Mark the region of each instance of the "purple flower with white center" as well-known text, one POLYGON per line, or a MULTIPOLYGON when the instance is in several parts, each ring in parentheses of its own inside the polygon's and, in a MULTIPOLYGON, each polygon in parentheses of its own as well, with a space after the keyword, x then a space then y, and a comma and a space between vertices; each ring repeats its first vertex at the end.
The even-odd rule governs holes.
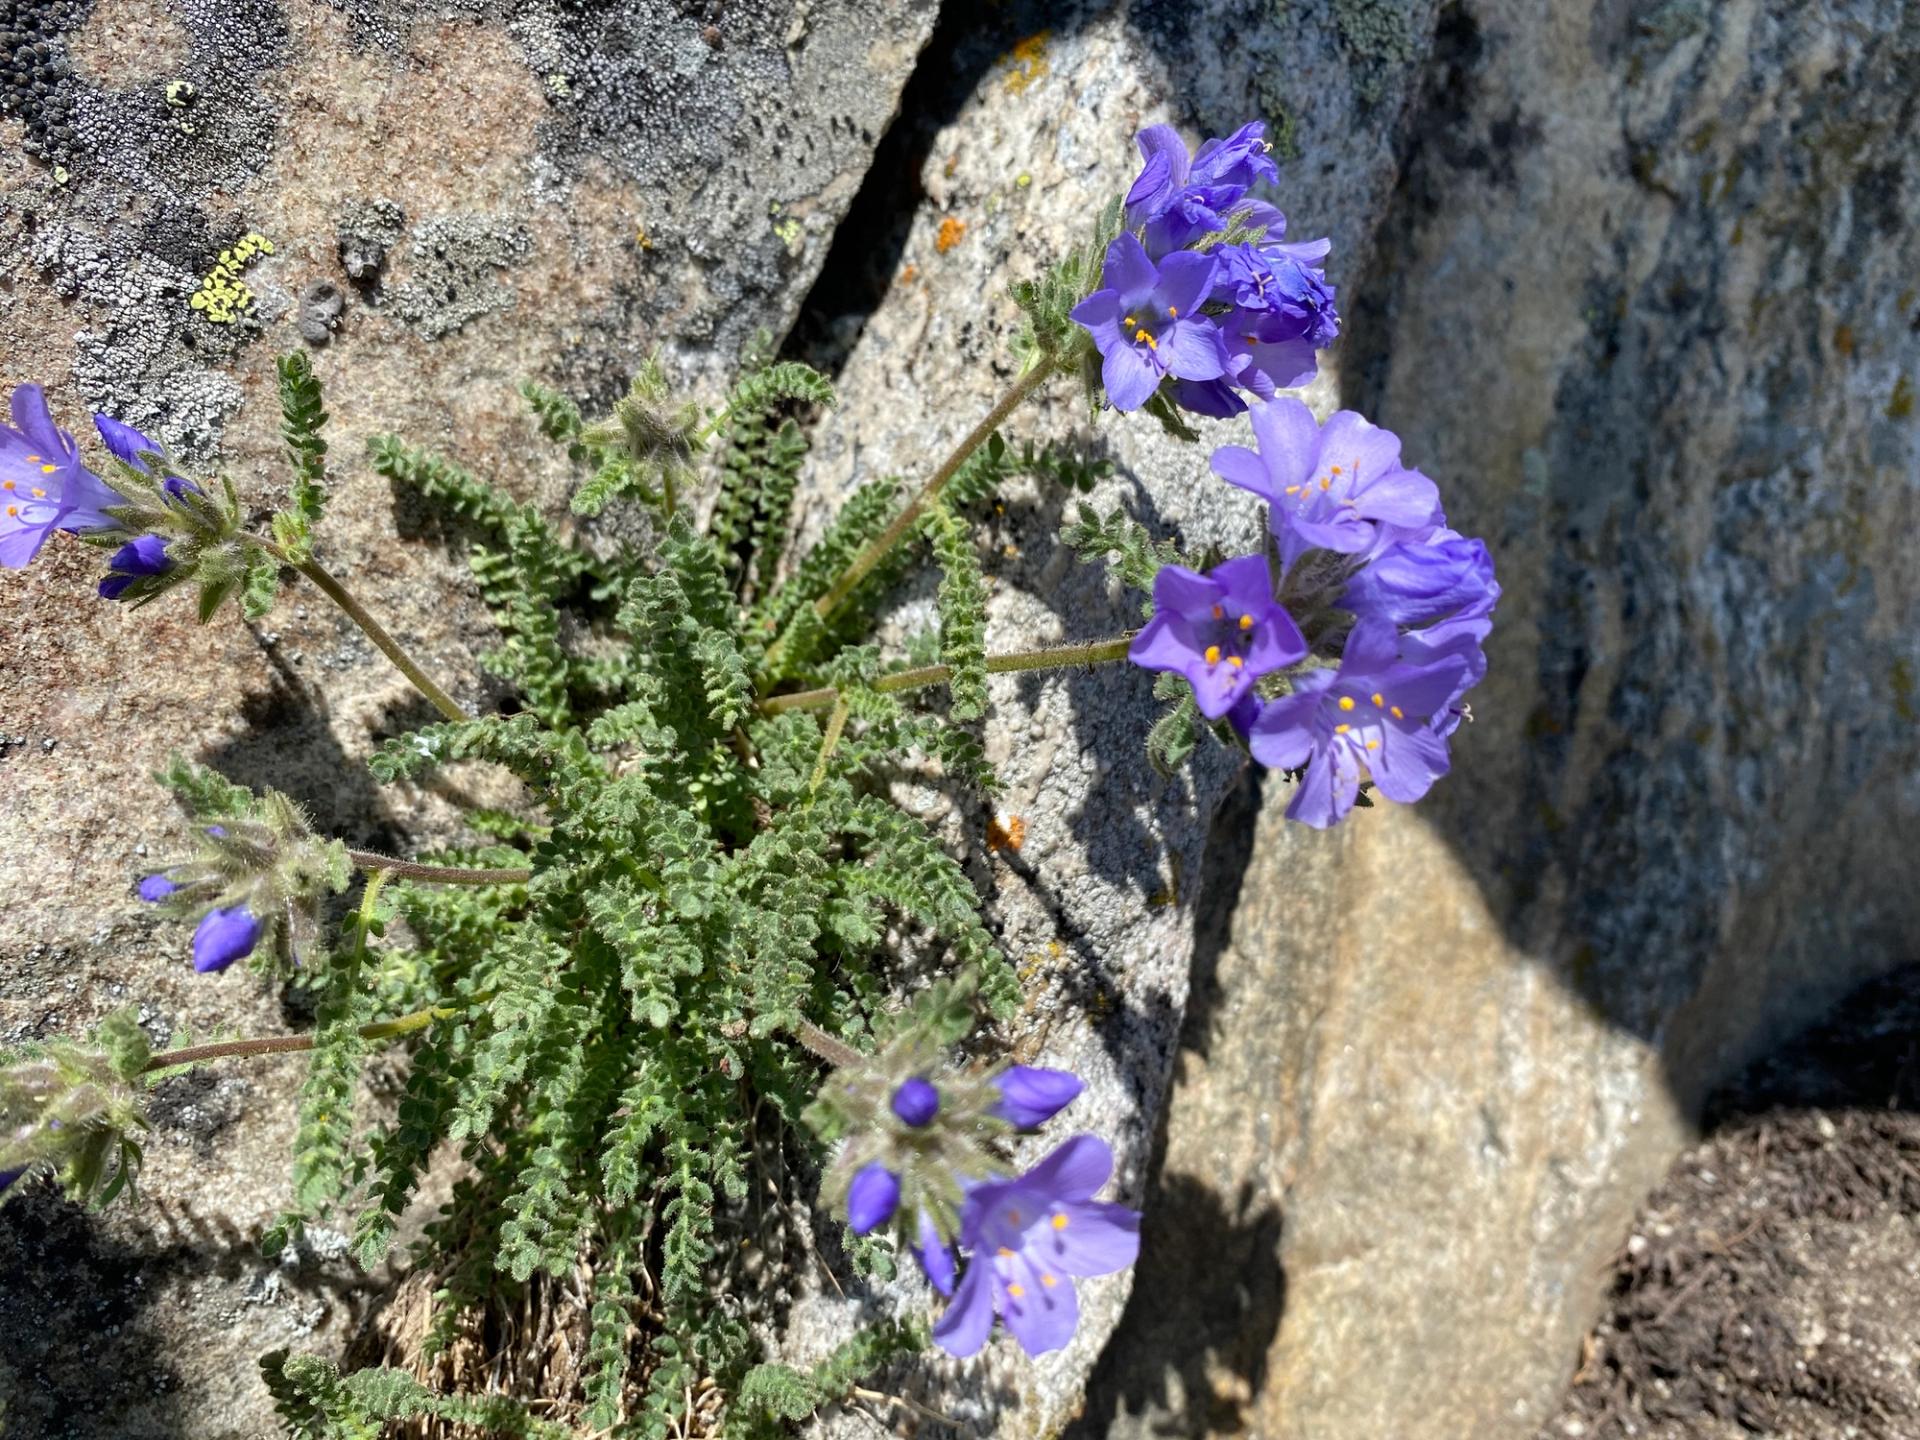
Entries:
POLYGON ((193 967, 197 973, 219 972, 251 953, 262 932, 262 923, 243 905, 209 910, 201 919, 192 938, 193 967))
POLYGON ((856 1235, 865 1235, 890 1221, 898 1208, 901 1189, 899 1177, 880 1162, 874 1161, 863 1167, 853 1178, 847 1194, 848 1224, 856 1235))
POLYGON ((1274 598, 1267 558, 1256 555, 1226 561, 1205 576, 1179 565, 1164 566, 1154 582, 1155 615, 1129 646, 1129 659, 1145 668, 1182 674, 1191 683, 1199 711, 1210 720, 1224 716, 1251 690, 1257 678, 1306 658, 1307 646, 1294 620, 1274 598))
POLYGON ((1427 476, 1401 466, 1399 438, 1350 411, 1338 411, 1321 427, 1305 404, 1288 396, 1249 408, 1258 450, 1226 445, 1212 452, 1214 473, 1269 502, 1271 528, 1279 540, 1283 565, 1289 568, 1305 552, 1318 548, 1357 556, 1373 549, 1382 537, 1382 527, 1416 528, 1429 524, 1438 507, 1438 489, 1427 476))
POLYGON ((1361 620, 1350 633, 1338 672, 1317 669, 1300 677, 1289 696, 1267 701, 1250 724, 1249 746, 1254 757, 1269 768, 1306 770, 1286 814, 1315 828, 1326 828, 1344 818, 1355 803, 1364 772, 1388 799, 1407 804, 1420 799, 1449 768, 1447 744, 1433 724, 1460 691, 1470 664, 1463 654, 1420 652, 1417 658, 1405 656, 1394 625, 1382 620, 1361 620))
POLYGON ((1030 1171, 1010 1181, 981 1183, 970 1189, 961 1223, 961 1242, 971 1258, 950 1304, 933 1331, 934 1340, 959 1358, 975 1354, 987 1339, 997 1312, 1026 1353, 1036 1356, 1065 1346, 1077 1325, 1078 1305, 1073 1279, 1107 1274, 1127 1267, 1138 1257, 1140 1212, 1091 1199, 1112 1174, 1112 1154, 1105 1142, 1088 1134, 1068 1139, 1030 1171))
POLYGON ((74 531, 109 528, 116 523, 104 511, 127 502, 83 465, 74 438, 54 425, 40 385, 17 386, 11 397, 12 426, 0 425, 0 565, 23 569, 34 557, 55 529, 74 531))
POLYGON ((176 893, 180 887, 164 874, 154 874, 143 878, 138 887, 139 898, 150 903, 157 903, 176 893))
POLYGON ((1144 404, 1168 375, 1188 380, 1210 380, 1227 372, 1228 356, 1215 323, 1200 312, 1213 282, 1215 263, 1210 256, 1181 252, 1155 263, 1132 234, 1124 232, 1109 245, 1103 272, 1103 286, 1076 305, 1071 317, 1090 333, 1103 357, 1103 382, 1114 408, 1129 412, 1144 404))
POLYGON ((1084 1084, 1076 1075, 1063 1070, 1015 1065, 994 1078, 1001 1097, 991 1114, 1021 1129, 1034 1129, 1044 1124, 1083 1092, 1084 1084))
POLYGON ((915 1076, 902 1083, 896 1090, 890 1102, 892 1111, 901 1122, 912 1128, 923 1128, 934 1120, 940 1110, 940 1098, 937 1088, 922 1077, 915 1076))
POLYGON ((166 553, 166 537, 150 533, 139 536, 118 548, 109 560, 110 575, 99 582, 98 593, 103 598, 115 600, 140 579, 161 575, 172 567, 166 553))

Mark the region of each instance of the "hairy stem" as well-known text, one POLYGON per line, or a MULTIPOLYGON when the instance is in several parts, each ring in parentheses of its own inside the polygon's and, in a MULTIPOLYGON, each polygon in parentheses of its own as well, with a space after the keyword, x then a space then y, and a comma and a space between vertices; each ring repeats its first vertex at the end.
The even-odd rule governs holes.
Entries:
MULTIPOLYGON (((1124 636, 1085 644, 1051 647, 987 656, 985 669, 990 673, 1006 673, 1094 665, 1126 659, 1133 636, 1124 636)), ((951 676, 951 668, 943 663, 894 672, 876 679, 871 688, 880 693, 898 692, 945 683, 951 676)), ((763 701, 760 709, 769 716, 796 710, 814 710, 835 706, 841 694, 834 686, 816 689, 775 696, 763 701)))
MULTIPOLYGON (((148 1073, 215 1059, 310 1051, 316 1043, 314 1035, 290 1035, 244 1039, 183 1048, 151 1056, 141 1073, 148 1073)), ((392 1039, 423 1029, 437 1020, 451 1017, 459 1012, 459 1007, 440 1006, 359 1027, 359 1035, 366 1040, 392 1039)))
POLYGON ((814 603, 815 613, 825 620, 906 535, 911 533, 926 505, 937 499, 968 458, 981 446, 1019 405, 1055 374, 1055 362, 1043 361, 1022 375, 951 453, 886 530, 867 545, 828 590, 814 603))
POLYGON ((846 1067, 861 1064, 866 1058, 846 1044, 802 1018, 793 1025, 793 1033, 803 1046, 820 1058, 837 1067, 846 1067))
POLYGON ((339 606, 447 720, 460 721, 471 718, 412 658, 371 614, 340 583, 314 559, 297 560, 278 544, 258 536, 246 536, 246 540, 302 574, 339 606))
POLYGON ((530 879, 533 871, 523 868, 472 868, 430 865, 372 852, 348 849, 348 857, 355 866, 364 870, 384 872, 397 878, 419 882, 460 885, 520 884, 530 879))

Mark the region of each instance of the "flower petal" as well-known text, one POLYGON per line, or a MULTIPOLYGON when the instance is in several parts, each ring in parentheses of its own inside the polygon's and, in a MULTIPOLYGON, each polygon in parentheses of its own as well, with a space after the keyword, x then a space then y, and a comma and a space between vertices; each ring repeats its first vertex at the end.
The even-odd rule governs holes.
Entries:
POLYGON ((1418 471, 1394 468, 1367 480, 1362 469, 1362 483, 1353 496, 1358 512, 1370 519, 1397 526, 1416 527, 1429 522, 1439 505, 1438 488, 1430 478, 1418 471))
POLYGON ((989 1262, 977 1257, 970 1261, 950 1303, 932 1331, 934 1341, 957 1358, 967 1358, 978 1352, 990 1335, 994 1314, 992 1277, 993 1267, 989 1262))
POLYGON ((1159 671, 1181 671, 1195 656, 1196 648, 1187 626, 1179 622, 1175 613, 1165 612, 1155 615, 1129 645, 1128 659, 1143 668, 1159 671))
POLYGON ((1045 1231, 1031 1249, 1036 1263, 1054 1267, 1066 1274, 1084 1277, 1103 1275, 1126 1268, 1136 1260, 1140 1243, 1140 1212, 1118 1204, 1087 1201, 1058 1206, 1045 1231))
POLYGON ((1157 358, 1169 373, 1183 379, 1198 381, 1215 379, 1227 373, 1229 358, 1225 345, 1217 328, 1208 321, 1182 319, 1171 324, 1158 338, 1157 358))
POLYGON ((1383 796, 1398 803, 1412 803, 1422 798, 1436 781, 1448 772, 1450 761, 1446 741, 1426 726, 1401 727, 1389 724, 1381 727, 1379 748, 1369 752, 1368 765, 1373 779, 1383 796))
POLYGON ((941 1237, 928 1212, 923 1209, 918 1213, 917 1242, 910 1247, 915 1258, 932 1287, 941 1295, 949 1297, 953 1295, 957 1264, 953 1249, 941 1237))
POLYGON ((1324 699, 1320 692, 1297 690, 1292 694, 1266 702, 1250 726, 1249 748, 1256 761, 1271 769, 1290 770, 1308 764, 1316 741, 1312 723, 1324 699))
POLYGON ((1089 1199, 1107 1180, 1112 1173, 1113 1161, 1111 1149, 1104 1140, 1088 1133, 1071 1137, 1015 1182, 1021 1190, 1043 1194, 1049 1202, 1089 1199))
POLYGON ((1311 411, 1303 402, 1292 397, 1279 397, 1269 402, 1250 406, 1249 415, 1261 458, 1265 463, 1275 493, 1287 485, 1304 483, 1316 468, 1320 450, 1320 433, 1311 411))
POLYGON ((1037 1266, 1024 1256, 1018 1256, 1007 1266, 1011 1273, 1000 1296, 1006 1327, 1029 1356, 1038 1356, 1064 1347, 1071 1340, 1079 1318, 1076 1290, 1070 1277, 1057 1271, 1037 1266))
POLYGON ((1266 464, 1261 455, 1246 447, 1229 445, 1216 448, 1212 454, 1211 463, 1214 473, 1230 484, 1248 491, 1271 503, 1276 492, 1266 464))
POLYGON ((1152 294, 1160 273, 1137 238, 1130 232, 1123 232, 1108 246, 1103 269, 1103 287, 1116 292, 1122 306, 1144 303, 1152 294))
POLYGON ((1104 385, 1110 401, 1117 410, 1129 412, 1142 406, 1158 386, 1164 372, 1158 369, 1130 344, 1123 343, 1105 352, 1102 371, 1104 385))
POLYGON ((997 1077, 995 1082, 1002 1098, 991 1113, 1019 1128, 1030 1129, 1044 1124, 1083 1092, 1084 1084, 1078 1076, 1064 1070, 1014 1065, 997 1077))
POLYGON ((1212 287, 1217 265, 1213 256, 1184 251, 1167 256, 1158 266, 1157 281, 1153 285, 1153 299, 1162 314, 1175 311, 1180 318, 1196 316, 1212 287))

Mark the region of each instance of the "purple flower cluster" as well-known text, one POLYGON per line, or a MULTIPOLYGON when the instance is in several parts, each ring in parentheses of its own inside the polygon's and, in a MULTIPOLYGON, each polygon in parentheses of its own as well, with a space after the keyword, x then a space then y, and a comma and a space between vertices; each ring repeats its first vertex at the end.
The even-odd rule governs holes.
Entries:
POLYGON ((1337 336, 1340 322, 1322 266, 1331 242, 1285 243, 1286 217, 1269 203, 1248 197, 1253 186, 1279 177, 1257 121, 1190 154, 1175 130, 1165 125, 1146 128, 1136 137, 1146 164, 1126 197, 1126 226, 1107 250, 1100 285, 1071 314, 1090 335, 1102 358, 1102 379, 1109 401, 1122 412, 1140 408, 1166 383, 1171 401, 1196 413, 1228 418, 1247 408, 1241 392, 1263 399, 1313 379, 1317 352, 1337 336))
MULTIPOLYGON (((0 565, 20 569, 31 563, 53 531, 98 532, 122 528, 109 511, 130 503, 82 462, 73 436, 54 425, 40 385, 17 386, 11 398, 12 426, 0 425, 0 565)), ((164 574, 171 568, 165 537, 151 533, 134 536, 109 557, 109 574, 98 586, 102 598, 118 599, 139 581, 164 574)), ((93 417, 99 436, 111 454, 143 473, 149 470, 146 456, 159 454, 162 448, 141 431, 101 413, 93 417)), ((197 487, 176 476, 163 481, 164 492, 176 498, 197 487)))
MULTIPOLYGON (((1111 1174, 1112 1153, 1100 1139, 1082 1134, 1069 1139, 1028 1172, 1007 1181, 966 1174, 952 1176, 963 1195, 956 1232, 948 1236, 925 1207, 912 1216, 910 1250, 935 1289, 952 1302, 934 1330, 934 1339, 955 1356, 971 1356, 986 1342, 997 1313, 1029 1355, 1038 1355, 1065 1346, 1077 1323, 1078 1309, 1073 1279, 1110 1273, 1131 1264, 1138 1251, 1139 1212, 1092 1198, 1111 1174)), ((1082 1092, 1082 1081, 1066 1071, 1015 1065, 992 1079, 999 1096, 987 1114, 1020 1130, 1042 1126, 1082 1092)), ((894 1220, 902 1200, 902 1176, 877 1159, 859 1168, 847 1191, 847 1219, 855 1234, 866 1235, 894 1220)), ((941 1115, 944 1102, 936 1084, 916 1075, 894 1087, 888 1109, 909 1132, 923 1131, 941 1115)))
POLYGON ((1449 768, 1448 739, 1465 715, 1464 696, 1485 674, 1484 642, 1500 592, 1486 545, 1448 528, 1434 481, 1401 463, 1399 438, 1352 412, 1338 412, 1321 425, 1299 400, 1283 397, 1249 407, 1256 448, 1223 445, 1211 457, 1217 475, 1267 502, 1275 555, 1231 559, 1204 576, 1172 564, 1154 580, 1155 616, 1134 640, 1129 656, 1142 667, 1185 675, 1202 716, 1228 719, 1259 762, 1303 774, 1287 815, 1320 829, 1336 823, 1351 811, 1367 778, 1392 801, 1418 801, 1449 768), (1284 672, 1286 684, 1259 686, 1261 679, 1284 672), (1310 619, 1305 636, 1294 614, 1310 619))

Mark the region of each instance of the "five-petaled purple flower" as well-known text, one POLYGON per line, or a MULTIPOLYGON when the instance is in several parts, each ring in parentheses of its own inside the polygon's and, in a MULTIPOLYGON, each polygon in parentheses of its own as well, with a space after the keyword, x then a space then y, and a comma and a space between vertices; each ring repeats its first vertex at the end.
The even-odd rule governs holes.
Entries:
POLYGON ((1009 1181, 980 1183, 969 1190, 961 1224, 961 1243, 971 1256, 950 1304, 933 1331, 934 1340, 955 1356, 971 1356, 986 1342, 997 1312, 1029 1356, 1062 1348, 1071 1337, 1079 1318, 1074 1278, 1108 1274, 1132 1264, 1139 1250, 1139 1212, 1091 1199, 1112 1174, 1112 1154, 1105 1142, 1088 1134, 1070 1138, 1027 1173, 1009 1181))
POLYGON ((1167 375, 1186 380, 1207 381, 1227 373, 1229 357, 1216 324, 1200 311, 1214 282, 1215 263, 1211 257, 1187 252, 1170 255, 1156 265, 1132 233, 1123 233, 1108 246, 1101 288, 1088 296, 1072 311, 1072 318, 1088 330, 1103 357, 1103 382, 1110 401, 1118 410, 1131 411, 1144 404, 1167 375))
POLYGON ((1438 489, 1427 476, 1401 466, 1399 438, 1350 411, 1336 412, 1322 427, 1305 404, 1288 396, 1249 409, 1258 451, 1230 445, 1216 449, 1211 460, 1217 475, 1269 502, 1271 528, 1279 541, 1283 564, 1289 568, 1307 550, 1322 549, 1358 556, 1393 538, 1389 527, 1413 528, 1428 525, 1439 505, 1438 489))
POLYGON ((245 906, 211 909, 201 918, 192 938, 193 965, 196 972, 205 973, 221 971, 252 952, 263 929, 261 923, 245 906))
POLYGON ((1192 686, 1199 711, 1209 719, 1220 719, 1248 694, 1259 677, 1304 659, 1308 648, 1295 621, 1275 599, 1266 557, 1257 555, 1226 561, 1204 576, 1181 565, 1167 565, 1156 574, 1154 585, 1155 615, 1129 646, 1129 659, 1145 668, 1182 674, 1192 686))
POLYGON ((1416 802, 1449 767, 1447 742, 1433 724, 1461 692, 1470 661, 1457 650, 1404 655, 1395 627, 1383 620, 1362 620, 1350 632, 1338 671, 1321 669, 1299 676, 1290 695, 1266 702, 1250 725, 1249 747, 1255 759, 1274 769, 1306 769, 1286 815, 1316 828, 1326 828, 1345 817, 1355 803, 1364 770, 1389 800, 1416 802))
POLYGON ((42 387, 30 384, 17 387, 11 397, 12 426, 0 425, 0 565, 21 569, 31 562, 54 529, 74 531, 110 528, 116 523, 104 512, 126 501, 83 465, 74 438, 53 423, 42 387))

